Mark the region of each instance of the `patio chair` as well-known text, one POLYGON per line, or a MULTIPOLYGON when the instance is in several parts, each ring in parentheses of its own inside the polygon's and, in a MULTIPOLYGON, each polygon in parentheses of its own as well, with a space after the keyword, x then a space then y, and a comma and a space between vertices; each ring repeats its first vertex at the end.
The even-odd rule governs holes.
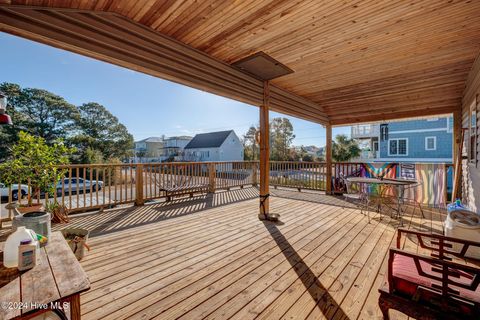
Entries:
POLYGON ((343 173, 340 173, 340 179, 341 183, 345 186, 346 192, 343 192, 343 196, 346 202, 352 203, 356 205, 360 208, 362 214, 367 215, 368 219, 368 222, 370 222, 370 217, 367 210, 366 214, 364 211, 367 205, 367 199, 366 195, 363 191, 363 190, 362 186, 357 189, 352 188, 352 183, 348 181, 348 180, 344 175, 343 173))
POLYGON ((416 191, 418 187, 422 185, 422 183, 417 183, 406 185, 400 187, 396 186, 388 186, 388 191, 385 192, 383 200, 383 206, 391 212, 390 217, 391 215, 392 219, 395 213, 397 219, 399 219, 400 226, 403 226, 403 217, 406 211, 408 206, 413 206, 414 210, 413 213, 414 215, 417 205, 424 219, 425 218, 424 214, 423 209, 420 204, 416 199, 416 191), (413 190, 409 193, 408 190, 413 190), (413 197, 411 196, 413 192, 413 197))
POLYGON ((398 229, 396 248, 391 248, 389 254, 387 280, 380 289, 379 306, 385 319, 389 320, 389 309, 395 309, 413 318, 420 319, 480 319, 480 268, 472 264, 464 264, 465 254, 470 247, 480 247, 480 243, 464 240, 402 229, 398 229), (400 249, 403 234, 407 234, 415 239, 421 248, 430 250, 431 257, 426 256, 400 249), (460 246, 460 250, 451 250, 455 245, 460 246), (452 261, 458 257, 457 261, 452 261))
POLYGON ((423 218, 425 218, 424 212, 422 207, 420 203, 417 199, 417 192, 418 188, 422 186, 424 182, 416 182, 416 183, 404 186, 403 191, 401 197, 402 204, 405 206, 412 205, 413 207, 413 213, 414 215, 417 205, 419 209, 423 218))
POLYGON ((386 191, 387 192, 388 188, 381 184, 371 184, 365 186, 366 208, 367 213, 369 216, 369 209, 372 208, 380 215, 380 221, 382 218, 382 208, 384 208, 385 196, 386 191))

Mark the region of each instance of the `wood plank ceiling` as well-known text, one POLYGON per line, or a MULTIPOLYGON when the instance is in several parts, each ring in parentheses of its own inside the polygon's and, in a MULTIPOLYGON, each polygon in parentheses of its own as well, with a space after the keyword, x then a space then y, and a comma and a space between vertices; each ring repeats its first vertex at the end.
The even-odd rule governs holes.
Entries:
MULTIPOLYGON (((62 1, 58 0, 10 1, 0 0, 6 6, 0 18, 0 30, 12 33, 77 52, 93 56, 85 44, 69 45, 37 30, 23 31, 4 22, 6 18, 19 19, 11 15, 16 7, 7 5, 71 8, 90 11, 97 16, 103 12, 113 12, 126 18, 132 31, 117 34, 123 37, 129 35, 139 36, 134 29, 139 25, 145 26, 159 35, 165 35, 224 63, 229 64, 262 50, 296 72, 274 80, 272 106, 274 110, 321 123, 329 122, 334 125, 407 117, 449 113, 460 108, 466 77, 480 48, 480 1, 436 0, 422 1, 324 0, 297 1, 285 0, 245 0, 241 1, 211 0, 196 1, 164 0, 90 0, 62 1)), ((187 79, 168 76, 163 70, 151 71, 152 67, 146 66, 134 59, 126 63, 101 51, 96 58, 118 64, 257 105, 262 102, 256 92, 262 87, 257 80, 240 74, 222 63, 215 67, 226 72, 231 77, 216 89, 187 79), (245 90, 245 94, 237 94, 239 90, 245 90)), ((77 13, 62 13, 62 17, 77 27, 90 23, 93 32, 100 32, 105 25, 120 24, 116 17, 113 22, 104 15, 98 21, 77 13)), ((61 19, 50 20, 50 24, 69 28, 61 19)), ((37 12, 34 19, 41 21, 45 12, 37 12)))

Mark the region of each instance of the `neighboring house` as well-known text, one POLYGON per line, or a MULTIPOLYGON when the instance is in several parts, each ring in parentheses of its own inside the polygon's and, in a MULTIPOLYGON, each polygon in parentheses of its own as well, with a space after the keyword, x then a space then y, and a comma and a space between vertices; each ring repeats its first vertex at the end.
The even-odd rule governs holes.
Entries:
POLYGON ((167 137, 163 136, 161 137, 151 137, 135 142, 135 147, 134 151, 135 157, 134 162, 158 162, 167 161, 180 160, 184 148, 193 138, 189 136, 183 136, 167 137))
POLYGON ((163 149, 163 157, 167 160, 180 160, 182 154, 184 149, 188 143, 192 140, 192 137, 188 136, 177 136, 175 137, 170 137, 166 139, 165 138, 165 143, 163 149))
POLYGON ((135 162, 155 161, 156 158, 158 162, 160 158, 161 158, 164 146, 164 137, 150 137, 145 139, 135 142, 134 147, 135 162))
POLYGON ((184 148, 184 161, 242 161, 244 157, 244 153, 243 146, 240 140, 233 130, 228 131, 214 132, 201 134, 197 134, 184 148))
POLYGON ((359 158, 355 159, 356 162, 357 160, 364 161, 372 161, 380 157, 379 149, 380 131, 379 132, 380 124, 363 124, 359 125, 351 126, 351 137, 359 142, 360 148, 363 150, 359 158))
POLYGON ((449 117, 432 118, 415 120, 392 122, 380 124, 358 125, 352 127, 352 138, 358 139, 363 150, 360 158, 355 160, 381 162, 444 162, 448 163, 453 161, 453 119, 449 117))

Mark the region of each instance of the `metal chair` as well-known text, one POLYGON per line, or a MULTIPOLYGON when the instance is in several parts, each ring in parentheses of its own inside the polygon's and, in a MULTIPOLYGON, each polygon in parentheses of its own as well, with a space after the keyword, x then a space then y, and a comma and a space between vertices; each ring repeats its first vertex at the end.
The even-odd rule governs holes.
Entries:
POLYGON ((380 221, 382 218, 382 209, 385 203, 385 194, 388 190, 388 188, 381 184, 370 184, 365 186, 366 192, 365 194, 366 198, 366 208, 368 215, 370 207, 375 208, 375 211, 380 214, 380 221))
MULTIPOLYGON (((343 193, 343 196, 346 202, 352 203, 356 205, 360 208, 361 212, 361 213, 365 215, 364 208, 366 208, 366 197, 364 192, 363 192, 361 187, 357 190, 353 188, 352 187, 352 183, 348 181, 348 180, 344 175, 343 173, 340 173, 340 179, 341 181, 344 185, 347 191, 343 193)), ((370 218, 367 210, 368 223, 369 221, 370 223, 370 218)))
POLYGON ((402 203, 404 206, 408 205, 412 205, 414 209, 413 213, 414 215, 417 205, 424 219, 425 217, 424 212, 422 207, 419 201, 417 201, 417 192, 418 188, 422 186, 424 182, 417 182, 409 185, 404 186, 402 191, 401 198, 402 203), (409 196, 413 193, 413 197, 409 196), (412 190, 411 193, 407 191, 412 190))

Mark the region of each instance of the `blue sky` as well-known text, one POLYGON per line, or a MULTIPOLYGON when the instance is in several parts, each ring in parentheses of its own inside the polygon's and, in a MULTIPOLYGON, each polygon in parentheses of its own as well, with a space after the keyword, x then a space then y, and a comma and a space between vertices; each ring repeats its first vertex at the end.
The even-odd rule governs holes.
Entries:
MULTIPOLYGON (((10 82, 17 83, 23 87, 32 87, 45 89, 64 97, 70 102, 77 105, 88 102, 97 102, 103 105, 125 124, 136 140, 152 136, 192 135, 196 133, 234 129, 240 137, 250 125, 258 123, 258 108, 181 85, 58 49, 0 32, 0 82, 10 82)), ((321 125, 287 116, 292 122, 296 136, 294 145, 325 145, 325 130, 321 125)), ((350 132, 349 128, 334 128, 333 134, 350 132)), ((285 116, 271 111, 270 117, 285 116)))

